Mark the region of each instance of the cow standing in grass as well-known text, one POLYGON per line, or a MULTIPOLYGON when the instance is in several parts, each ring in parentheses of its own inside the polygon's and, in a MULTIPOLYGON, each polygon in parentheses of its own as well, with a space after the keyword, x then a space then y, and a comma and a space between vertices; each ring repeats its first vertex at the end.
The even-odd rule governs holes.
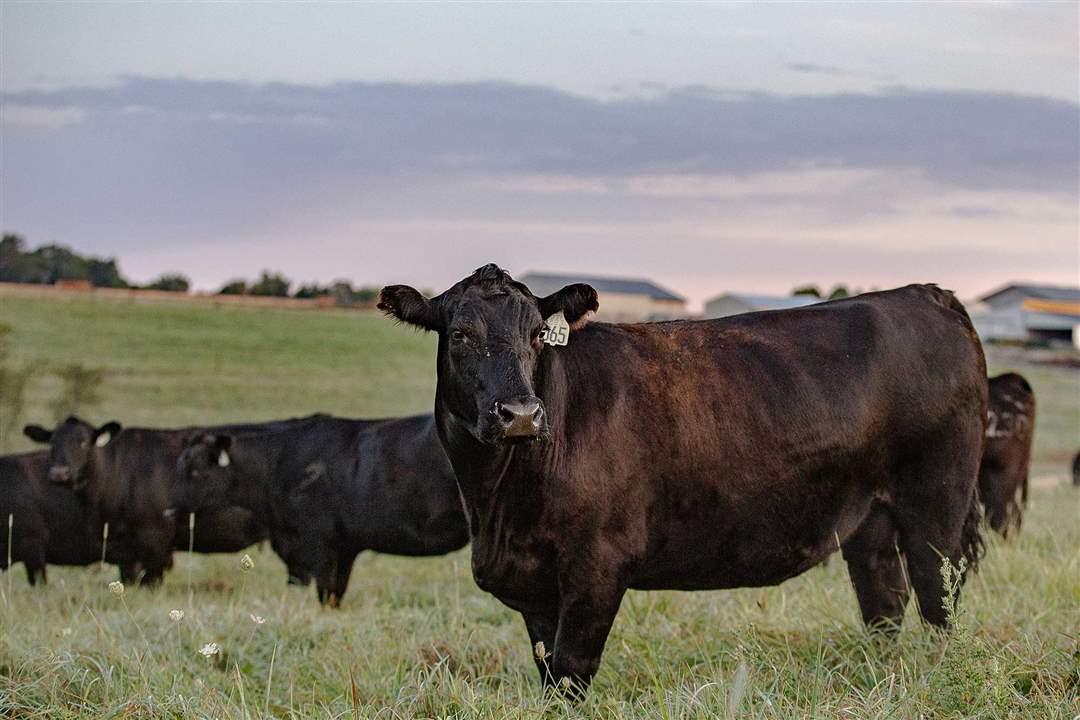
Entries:
POLYGON ((407 556, 434 556, 460 549, 469 541, 466 520, 452 470, 437 437, 432 415, 386 420, 359 420, 319 416, 306 423, 274 431, 205 435, 186 449, 182 457, 184 493, 211 507, 216 503, 249 508, 269 523, 271 545, 288 567, 291 583, 307 585, 314 576, 320 602, 337 607, 345 593, 356 556, 364 550, 407 556), (221 451, 229 453, 227 464, 213 461, 221 451))
MULTIPOLYGON (((50 444, 48 479, 79 494, 102 521, 109 523, 108 560, 120 565, 121 580, 151 586, 159 584, 165 571, 172 566, 173 549, 188 549, 192 539, 187 536, 187 513, 196 512, 194 550, 201 552, 233 552, 265 539, 267 530, 257 517, 242 508, 215 507, 212 511, 183 505, 185 499, 177 496, 176 465, 189 437, 201 431, 193 428, 173 429, 123 428, 116 421, 97 427, 72 416, 50 431, 32 424, 23 430, 32 441, 50 444)), ((225 428, 243 428, 252 426, 221 426, 225 428)))
POLYGON ((48 482, 49 456, 48 452, 33 452, 0 457, 0 561, 6 569, 9 556, 12 563, 23 561, 29 583, 34 586, 39 578, 43 583, 47 580, 46 564, 85 566, 101 560, 102 522, 93 505, 84 497, 68 488, 48 482), (10 557, 8 547, 9 517, 11 542, 10 557))
POLYGON ((1029 487, 1029 469, 1034 430, 1036 403, 1033 391, 1027 380, 1017 373, 1006 373, 989 379, 988 419, 984 452, 979 475, 979 491, 988 522, 995 531, 1006 537, 1012 528, 1020 529, 1023 511, 1027 503, 1029 487))
POLYGON ((707 589, 773 585, 804 572, 841 545, 866 624, 894 628, 903 615, 911 582, 924 620, 947 627, 942 559, 972 568, 981 549, 976 483, 986 423, 987 389, 984 354, 967 314, 952 294, 931 286, 911 286, 795 310, 755 313, 717 320, 628 325, 587 323, 598 306, 595 289, 578 283, 540 299, 495 265, 487 265, 432 300, 408 286, 385 287, 378 306, 403 322, 438 333, 435 412, 439 435, 455 471, 470 521, 473 575, 478 585, 522 613, 531 641, 551 653, 536 660, 542 678, 584 692, 597 670, 608 634, 626 589, 707 589))

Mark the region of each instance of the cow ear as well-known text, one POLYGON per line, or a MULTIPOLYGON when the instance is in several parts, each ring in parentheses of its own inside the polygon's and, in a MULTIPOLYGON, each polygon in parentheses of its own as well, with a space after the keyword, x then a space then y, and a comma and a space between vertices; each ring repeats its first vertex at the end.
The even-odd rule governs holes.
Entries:
POLYGON ((403 285, 386 286, 381 290, 377 308, 405 323, 424 329, 439 332, 442 328, 441 318, 436 304, 411 287, 403 285))
POLYGON ((38 425, 26 425, 23 429, 24 435, 33 441, 38 443, 47 444, 51 443, 52 432, 38 425))
POLYGON ((231 464, 231 458, 228 451, 231 446, 232 441, 232 437, 227 435, 219 435, 215 437, 214 446, 217 452, 217 465, 222 468, 227 467, 231 464))
POLYGON ((587 284, 577 283, 566 286, 554 293, 539 300, 539 306, 542 316, 546 318, 561 311, 573 330, 579 330, 586 325, 598 309, 598 302, 597 293, 593 287, 587 284))
POLYGON ((95 431, 94 438, 94 445, 99 448, 105 447, 121 430, 121 425, 114 420, 102 426, 95 431))

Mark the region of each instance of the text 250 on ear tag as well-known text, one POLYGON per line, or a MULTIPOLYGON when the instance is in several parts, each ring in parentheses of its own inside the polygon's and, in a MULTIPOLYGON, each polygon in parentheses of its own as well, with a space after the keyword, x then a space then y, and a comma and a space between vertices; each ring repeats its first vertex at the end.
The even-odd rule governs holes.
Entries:
POLYGON ((570 332, 570 325, 561 311, 552 315, 545 320, 546 327, 542 332, 542 339, 546 344, 554 346, 567 346, 570 332))

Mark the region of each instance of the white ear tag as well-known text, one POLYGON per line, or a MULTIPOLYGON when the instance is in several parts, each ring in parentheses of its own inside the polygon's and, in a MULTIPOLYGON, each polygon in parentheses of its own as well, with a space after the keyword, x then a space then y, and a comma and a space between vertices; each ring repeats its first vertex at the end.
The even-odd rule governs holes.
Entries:
POLYGON ((219 453, 218 462, 219 467, 228 467, 230 464, 230 458, 228 454, 224 449, 219 453))
POLYGON ((101 448, 105 446, 110 442, 111 438, 111 432, 104 432, 95 439, 95 445, 97 448, 101 448))
POLYGON ((541 332, 541 340, 548 345, 557 346, 567 346, 570 332, 570 326, 562 311, 560 311, 548 317, 545 321, 545 327, 541 332))

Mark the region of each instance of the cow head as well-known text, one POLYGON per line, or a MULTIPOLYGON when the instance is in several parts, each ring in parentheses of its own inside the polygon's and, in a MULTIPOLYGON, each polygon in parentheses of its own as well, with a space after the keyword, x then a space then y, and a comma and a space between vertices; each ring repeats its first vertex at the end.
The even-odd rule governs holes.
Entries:
POLYGON ((36 442, 50 445, 50 457, 49 480, 55 483, 67 485, 75 489, 81 489, 87 484, 94 454, 98 449, 106 447, 120 432, 122 426, 115 421, 96 427, 72 415, 50 432, 38 425, 24 426, 24 434, 36 442))
POLYGON ((536 367, 544 345, 540 337, 547 318, 561 311, 573 330, 582 328, 598 307, 596 291, 586 284, 572 284, 544 298, 536 298, 526 286, 513 280, 507 272, 492 264, 483 267, 442 294, 429 300, 410 286, 387 286, 381 291, 378 307, 401 321, 438 334, 438 403, 477 440, 490 444, 543 437, 547 429, 544 406, 534 389, 536 367))
POLYGON ((232 436, 199 431, 185 438, 184 447, 177 461, 177 483, 174 493, 174 501, 179 511, 197 513, 212 508, 218 508, 232 504, 230 498, 233 486, 233 476, 229 451, 232 443, 232 436))

